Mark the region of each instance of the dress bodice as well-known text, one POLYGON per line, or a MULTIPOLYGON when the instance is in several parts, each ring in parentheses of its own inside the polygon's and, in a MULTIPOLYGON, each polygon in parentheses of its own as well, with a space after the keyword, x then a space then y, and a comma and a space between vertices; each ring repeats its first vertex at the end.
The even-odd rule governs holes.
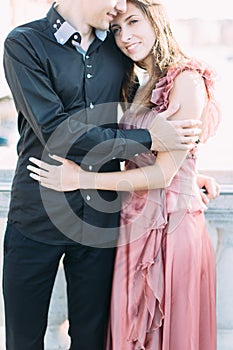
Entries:
MULTIPOLYGON (((134 117, 132 110, 127 110, 120 121, 120 127, 126 129, 147 128, 159 112, 165 111, 168 107, 169 101, 169 94, 173 87, 174 81, 178 74, 185 70, 195 70, 202 76, 205 84, 208 99, 206 108, 207 120, 204 126, 204 130, 201 138, 201 142, 205 142, 210 136, 214 135, 218 126, 220 119, 220 113, 214 95, 214 74, 207 67, 193 59, 185 64, 171 68, 165 77, 161 78, 152 92, 151 101, 155 106, 150 110, 146 110, 134 117)), ((143 202, 143 198, 148 201, 149 200, 158 202, 160 197, 161 205, 161 209, 164 205, 168 214, 174 212, 182 210, 194 211, 207 209, 201 199, 200 192, 196 182, 196 162, 198 146, 195 146, 190 152, 179 169, 170 186, 164 190, 154 190, 131 193, 131 197, 137 195, 137 200, 143 202)), ((126 162, 126 169, 130 169, 153 164, 156 160, 156 154, 150 151, 141 154, 137 155, 132 159, 126 162)), ((132 208, 125 206, 122 212, 123 217, 132 213, 132 208)))

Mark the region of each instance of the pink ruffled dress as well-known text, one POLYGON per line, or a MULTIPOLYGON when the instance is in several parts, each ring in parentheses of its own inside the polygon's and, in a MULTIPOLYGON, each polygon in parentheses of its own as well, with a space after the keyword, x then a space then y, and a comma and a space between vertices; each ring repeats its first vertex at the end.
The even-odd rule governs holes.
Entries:
MULTIPOLYGON (((202 202, 196 182, 196 147, 189 154, 173 180, 169 188, 127 193, 123 201, 119 242, 117 250, 113 283, 109 332, 106 350, 216 350, 216 335, 215 258, 212 243, 206 229, 204 214, 206 208, 202 202)), ((194 60, 190 60, 187 64, 170 69, 166 77, 160 79, 152 93, 153 112, 149 111, 136 118, 132 118, 130 110, 126 112, 121 122, 123 128, 147 128, 157 113, 166 110, 168 106, 168 98, 176 76, 184 70, 197 70, 204 80, 208 97, 208 120, 202 140, 203 142, 215 133, 220 119, 219 112, 213 93, 214 86, 212 73, 203 65, 194 60)), ((127 169, 154 163, 157 155, 147 152, 127 162, 127 169)))

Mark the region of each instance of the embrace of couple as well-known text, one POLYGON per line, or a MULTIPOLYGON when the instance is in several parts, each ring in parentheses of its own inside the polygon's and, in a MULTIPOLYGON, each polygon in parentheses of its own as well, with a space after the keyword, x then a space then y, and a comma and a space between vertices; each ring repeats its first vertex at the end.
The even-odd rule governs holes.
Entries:
POLYGON ((219 195, 219 188, 214 179, 197 173, 196 165, 198 145, 215 134, 220 120, 220 113, 214 94, 214 74, 206 64, 183 53, 172 32, 163 4, 153 0, 61 0, 54 3, 45 18, 22 25, 11 31, 5 41, 4 56, 5 75, 12 93, 17 111, 20 138, 18 144, 18 162, 13 182, 10 206, 4 244, 3 288, 5 308, 6 350, 43 350, 52 290, 59 264, 62 258, 67 285, 70 350, 216 350, 215 261, 214 251, 206 227, 204 213, 208 201, 219 195), (124 111, 118 124, 119 104, 124 111))

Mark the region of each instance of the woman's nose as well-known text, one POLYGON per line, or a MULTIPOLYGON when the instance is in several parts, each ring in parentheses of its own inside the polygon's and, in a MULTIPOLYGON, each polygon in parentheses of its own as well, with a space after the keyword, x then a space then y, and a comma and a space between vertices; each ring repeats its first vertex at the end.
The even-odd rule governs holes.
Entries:
POLYGON ((126 30, 122 29, 121 34, 121 39, 123 42, 127 42, 131 40, 133 35, 132 34, 129 30, 126 30))

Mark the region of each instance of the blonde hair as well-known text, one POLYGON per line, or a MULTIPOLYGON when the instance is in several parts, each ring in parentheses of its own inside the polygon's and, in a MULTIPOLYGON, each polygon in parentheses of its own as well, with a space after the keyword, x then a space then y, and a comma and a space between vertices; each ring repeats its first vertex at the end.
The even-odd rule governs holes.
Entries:
MULTIPOLYGON (((166 75, 169 68, 183 61, 188 58, 181 50, 173 34, 169 20, 164 7, 162 4, 153 0, 127 0, 128 3, 131 3, 141 10, 144 15, 149 21, 154 29, 156 37, 155 45, 152 49, 151 55, 153 56, 153 75, 145 87, 145 94, 142 96, 141 105, 145 107, 152 107, 152 103, 150 102, 151 92, 158 80, 166 75)), ((127 98, 132 92, 133 86, 135 86, 135 75, 133 69, 128 74, 124 85, 123 92, 124 99, 127 100, 127 98)), ((137 65, 143 68, 143 62, 137 62, 137 65)))

